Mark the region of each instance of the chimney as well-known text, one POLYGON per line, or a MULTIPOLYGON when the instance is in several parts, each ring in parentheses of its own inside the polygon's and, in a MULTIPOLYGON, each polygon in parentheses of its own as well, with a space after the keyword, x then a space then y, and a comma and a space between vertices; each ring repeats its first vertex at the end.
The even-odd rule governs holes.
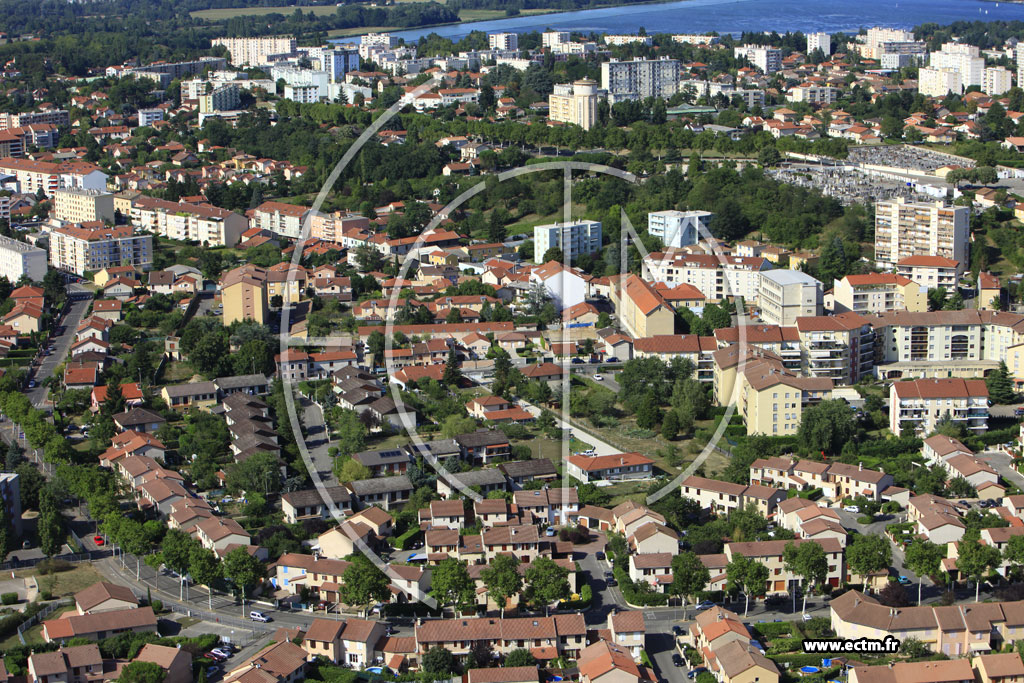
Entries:
POLYGON ((858 465, 858 471, 862 471, 863 470, 863 466, 862 462, 859 462, 858 465))
POLYGON ((859 597, 855 597, 854 607, 855 605, 855 607, 859 606, 860 601, 859 597))

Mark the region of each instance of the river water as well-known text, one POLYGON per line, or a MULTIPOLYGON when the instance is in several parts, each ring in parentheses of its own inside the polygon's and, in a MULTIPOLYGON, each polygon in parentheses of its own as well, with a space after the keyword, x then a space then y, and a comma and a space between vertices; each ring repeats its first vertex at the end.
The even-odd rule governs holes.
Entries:
POLYGON ((861 27, 881 26, 905 28, 928 22, 946 24, 959 20, 1024 20, 1024 4, 974 0, 685 0, 680 2, 607 8, 465 23, 449 26, 393 32, 397 36, 413 41, 431 32, 457 40, 475 30, 490 32, 526 32, 553 29, 602 33, 635 33, 641 26, 649 33, 701 33, 712 31, 737 34, 744 31, 856 32, 861 27))

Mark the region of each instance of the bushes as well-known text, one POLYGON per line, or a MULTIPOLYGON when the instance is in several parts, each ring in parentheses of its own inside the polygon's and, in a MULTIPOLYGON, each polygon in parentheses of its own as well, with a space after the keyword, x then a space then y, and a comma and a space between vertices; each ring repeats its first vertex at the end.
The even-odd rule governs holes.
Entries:
POLYGON ((397 550, 407 550, 413 539, 417 537, 421 532, 421 529, 417 526, 413 526, 404 533, 395 538, 394 545, 397 550))
POLYGON ((770 623, 759 623, 754 625, 754 629, 766 639, 776 638, 782 636, 788 636, 793 633, 792 624, 783 622, 772 622, 770 623))
POLYGON ((152 601, 151 606, 154 613, 158 614, 164 611, 164 606, 161 600, 156 599, 152 601))
POLYGON ((16 604, 18 601, 18 594, 15 592, 10 592, 6 593, 0 594, 0 603, 6 606, 16 604))

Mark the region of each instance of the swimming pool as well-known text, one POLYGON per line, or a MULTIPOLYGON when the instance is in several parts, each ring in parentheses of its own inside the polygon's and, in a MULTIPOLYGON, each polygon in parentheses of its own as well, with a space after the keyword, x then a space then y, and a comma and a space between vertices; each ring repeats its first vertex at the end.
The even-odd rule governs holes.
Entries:
POLYGON ((820 671, 819 667, 813 666, 804 666, 799 669, 800 673, 805 674, 812 674, 817 673, 820 671))

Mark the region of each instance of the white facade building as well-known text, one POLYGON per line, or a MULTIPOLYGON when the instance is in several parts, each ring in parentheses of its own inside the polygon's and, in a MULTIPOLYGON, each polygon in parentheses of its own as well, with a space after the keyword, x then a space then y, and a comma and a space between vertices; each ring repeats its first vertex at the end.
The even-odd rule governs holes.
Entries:
POLYGON ((697 243, 701 238, 701 230, 709 231, 710 222, 715 214, 705 211, 684 211, 669 210, 648 213, 648 234, 659 238, 666 247, 673 248, 679 248, 697 243))
POLYGON ((24 275, 34 281, 41 282, 46 274, 47 264, 47 254, 45 250, 11 238, 0 236, 0 276, 7 278, 10 283, 17 283, 24 275))
POLYGON ((781 69, 782 61, 782 53, 781 49, 766 46, 752 45, 746 45, 734 48, 734 58, 746 58, 750 63, 763 72, 767 74, 776 72, 781 69))
POLYGON ((271 55, 291 54, 296 51, 296 39, 291 36, 265 36, 263 37, 241 38, 217 38, 212 41, 213 46, 222 45, 228 50, 230 57, 230 63, 234 66, 261 66, 267 64, 271 55))
POLYGON ((518 50, 518 34, 510 32, 504 32, 500 33, 488 34, 488 38, 489 48, 493 50, 518 50))
POLYGON ((676 93, 680 77, 680 65, 678 60, 663 58, 654 60, 635 59, 631 61, 610 61, 601 64, 601 88, 609 92, 609 102, 640 99, 651 97, 667 98, 676 93))
POLYGON ((875 203, 875 238, 874 243, 876 264, 881 268, 890 269, 903 259, 916 255, 939 256, 964 264, 968 263, 970 209, 966 207, 947 206, 941 201, 930 203, 908 203, 903 197, 875 203))
POLYGON ((534 260, 540 262, 545 252, 552 247, 560 248, 568 261, 582 254, 591 254, 599 252, 601 248, 602 232, 602 224, 598 221, 577 220, 570 223, 556 223, 549 225, 534 226, 534 260))
POLYGON ((809 275, 800 271, 781 269, 762 272, 758 295, 758 302, 761 318, 764 322, 781 326, 794 326, 797 318, 819 316, 823 313, 823 286, 821 282, 809 275))
POLYGON ((983 69, 982 82, 981 87, 983 92, 991 96, 998 96, 1004 94, 1012 87, 1012 71, 1003 67, 991 67, 983 69))
POLYGON ((831 34, 823 32, 806 33, 807 43, 807 53, 809 54, 816 50, 821 50, 825 56, 831 55, 831 34))

